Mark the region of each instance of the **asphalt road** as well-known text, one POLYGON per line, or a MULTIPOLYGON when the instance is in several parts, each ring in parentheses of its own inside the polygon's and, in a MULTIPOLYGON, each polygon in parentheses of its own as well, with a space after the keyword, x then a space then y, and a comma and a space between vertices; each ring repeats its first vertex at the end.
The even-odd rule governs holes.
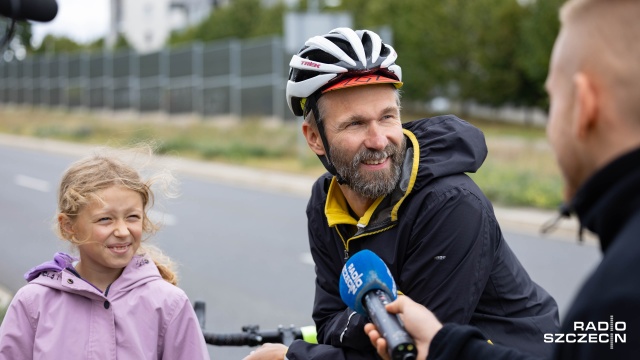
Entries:
MULTIPOLYGON (((151 241, 160 247, 180 265, 180 285, 193 301, 202 299, 207 305, 206 329, 215 333, 239 332, 242 325, 259 324, 262 329, 274 329, 279 325, 310 325, 313 298, 314 268, 308 253, 305 210, 307 197, 292 186, 261 190, 240 181, 231 182, 196 171, 179 171, 175 173, 181 181, 181 197, 171 200, 160 200, 152 216, 164 220, 165 226, 151 241)), ((56 186, 63 171, 74 159, 83 154, 81 150, 60 153, 39 149, 0 145, 0 231, 3 251, 0 251, 0 284, 13 292, 25 283, 21 276, 31 267, 49 259, 55 251, 69 251, 68 245, 56 238, 51 229, 56 205, 56 186)), ((570 238, 544 238, 522 227, 505 224, 503 228, 506 239, 534 280, 547 289, 557 300, 562 315, 586 275, 600 259, 599 250, 591 244, 580 245, 570 238)), ((210 354, 217 359, 239 359, 249 352, 250 348, 226 348, 209 346, 210 354)))

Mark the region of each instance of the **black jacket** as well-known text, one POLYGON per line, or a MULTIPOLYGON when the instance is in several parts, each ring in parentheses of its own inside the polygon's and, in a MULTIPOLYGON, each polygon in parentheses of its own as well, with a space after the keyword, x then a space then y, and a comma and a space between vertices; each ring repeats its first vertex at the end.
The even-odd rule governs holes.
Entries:
MULTIPOLYGON (((604 254, 602 261, 580 290, 564 321, 560 331, 544 338, 555 343, 554 359, 637 359, 640 352, 640 180, 640 148, 617 159, 593 175, 581 188, 572 202, 571 209, 577 213, 582 226, 597 234, 604 254)), ((533 357, 506 348, 488 346, 480 333, 475 328, 447 325, 436 336, 431 345, 428 359, 528 359, 533 357)))
MULTIPOLYGON (((440 116, 404 124, 407 149, 403 172, 395 192, 374 203, 364 217, 354 219, 335 180, 327 174, 319 178, 313 188, 307 210, 310 247, 316 266, 316 291, 313 317, 317 327, 319 342, 349 349, 349 359, 363 358, 375 359, 374 350, 363 330, 367 319, 350 311, 340 298, 338 282, 346 257, 363 249, 372 250, 385 261, 397 283, 398 290, 428 307, 443 321, 475 325, 495 343, 507 345, 538 354, 548 354, 551 348, 548 344, 533 341, 541 338, 543 333, 556 331, 559 325, 556 302, 541 288, 532 281, 504 240, 490 203, 477 186, 464 172, 476 172, 488 154, 481 130, 454 116, 440 116)), ((306 356, 310 350, 302 344, 293 344, 286 356, 291 359, 324 358, 306 356)))

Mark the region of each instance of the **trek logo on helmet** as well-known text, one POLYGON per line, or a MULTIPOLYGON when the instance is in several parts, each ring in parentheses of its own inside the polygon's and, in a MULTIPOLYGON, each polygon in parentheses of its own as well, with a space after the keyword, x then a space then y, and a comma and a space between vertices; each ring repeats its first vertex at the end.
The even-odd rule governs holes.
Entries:
POLYGON ((317 68, 320 68, 321 66, 321 64, 309 61, 303 60, 302 62, 301 60, 301 65, 306 66, 317 68))

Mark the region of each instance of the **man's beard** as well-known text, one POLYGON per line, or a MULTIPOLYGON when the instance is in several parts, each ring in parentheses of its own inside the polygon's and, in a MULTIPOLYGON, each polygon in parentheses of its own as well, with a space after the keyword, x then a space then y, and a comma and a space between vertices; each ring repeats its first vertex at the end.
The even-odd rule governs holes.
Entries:
POLYGON ((404 158, 406 151, 406 140, 403 136, 402 144, 398 146, 390 142, 385 149, 381 151, 371 150, 365 148, 361 150, 352 158, 345 152, 335 147, 331 147, 331 159, 337 172, 342 176, 352 190, 368 199, 377 199, 378 197, 390 194, 395 188, 400 178, 404 158), (359 168, 363 161, 377 161, 385 159, 388 156, 391 163, 390 169, 369 171, 360 171, 359 168))

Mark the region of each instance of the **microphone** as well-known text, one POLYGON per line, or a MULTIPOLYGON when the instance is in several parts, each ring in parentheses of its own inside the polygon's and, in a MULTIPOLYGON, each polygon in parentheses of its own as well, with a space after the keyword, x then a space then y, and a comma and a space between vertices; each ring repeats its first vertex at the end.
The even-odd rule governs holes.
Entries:
POLYGON ((0 0, 0 15, 20 21, 30 20, 40 22, 47 22, 53 20, 57 14, 58 8, 58 3, 54 0, 0 0))
POLYGON ((417 351, 414 341, 405 330, 397 315, 388 313, 384 306, 397 298, 396 286, 390 271, 382 260, 374 253, 368 250, 362 250, 352 256, 343 267, 339 287, 341 297, 344 303, 351 309, 364 316, 368 316, 376 326, 381 335, 387 342, 387 348, 391 359, 406 360, 416 359, 417 351))

